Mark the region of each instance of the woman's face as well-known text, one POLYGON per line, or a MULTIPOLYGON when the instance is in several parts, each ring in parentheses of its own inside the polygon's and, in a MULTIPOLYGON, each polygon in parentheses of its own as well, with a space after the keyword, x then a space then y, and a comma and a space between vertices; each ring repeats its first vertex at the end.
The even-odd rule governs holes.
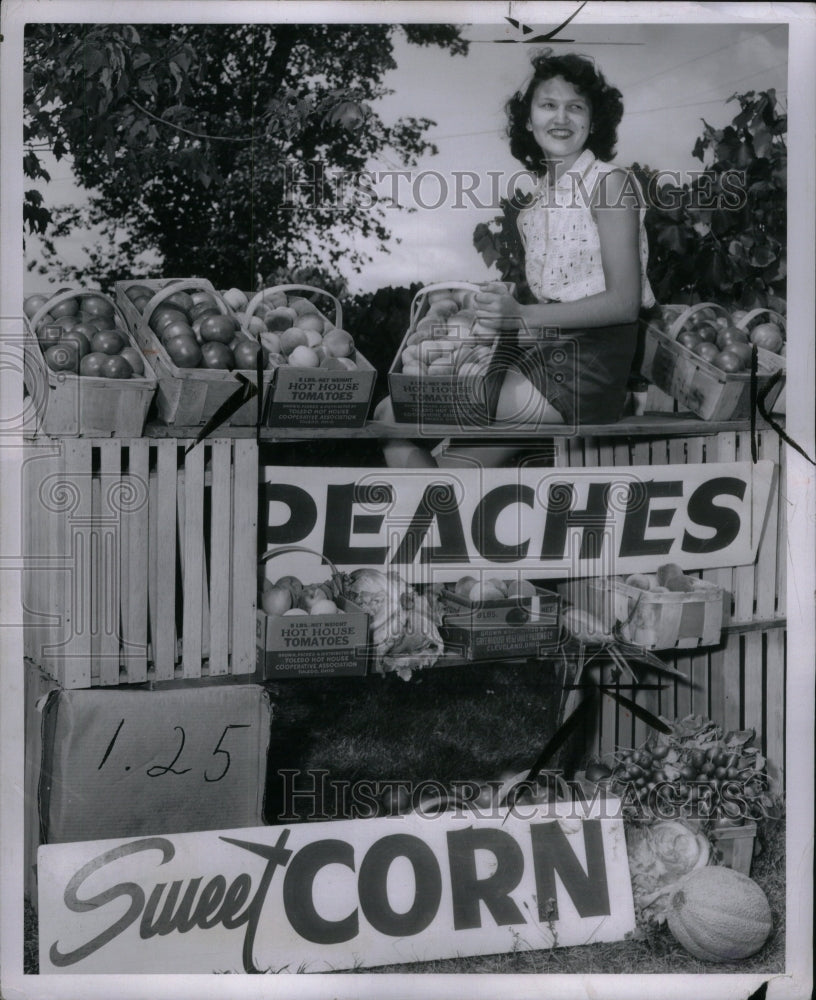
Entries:
POLYGON ((578 92, 573 85, 560 77, 554 77, 538 84, 532 96, 528 126, 547 160, 560 162, 556 169, 556 175, 571 167, 583 150, 589 137, 591 121, 591 110, 589 101, 578 92))

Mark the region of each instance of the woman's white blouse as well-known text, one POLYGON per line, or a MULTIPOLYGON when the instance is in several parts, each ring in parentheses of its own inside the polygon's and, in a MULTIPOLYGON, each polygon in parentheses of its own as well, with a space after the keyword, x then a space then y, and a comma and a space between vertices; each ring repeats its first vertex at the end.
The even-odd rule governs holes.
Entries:
MULTIPOLYGON (((593 217, 590 203, 596 186, 603 175, 618 168, 614 165, 600 161, 588 150, 584 150, 571 169, 565 171, 553 187, 548 187, 546 176, 535 190, 532 203, 519 212, 518 224, 526 255, 526 275, 529 286, 538 300, 574 301, 606 290, 598 229, 593 217)), ((637 180, 630 173, 631 187, 625 188, 623 204, 632 204, 632 193, 637 192, 640 205, 640 244, 642 306, 649 307, 656 302, 647 277, 648 245, 644 224, 645 203, 637 180)))

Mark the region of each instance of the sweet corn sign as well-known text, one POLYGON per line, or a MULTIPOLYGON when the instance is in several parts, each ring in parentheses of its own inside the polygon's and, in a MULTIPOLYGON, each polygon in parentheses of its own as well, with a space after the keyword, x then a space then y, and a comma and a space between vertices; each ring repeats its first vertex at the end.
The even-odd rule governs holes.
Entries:
POLYGON ((564 804, 517 806, 511 815, 477 816, 469 809, 434 815, 413 815, 47 846, 38 851, 40 973, 186 973, 284 971, 324 972, 341 969, 618 940, 634 930, 634 912, 622 820, 597 802, 576 818, 564 804))
POLYGON ((415 581, 449 577, 474 569, 502 569, 533 578, 556 578, 649 572, 662 563, 674 562, 687 571, 749 564, 755 560, 775 472, 773 462, 756 462, 585 469, 467 469, 454 471, 286 468, 267 468, 261 524, 268 548, 296 545, 322 554, 341 570, 367 566, 397 569, 415 581))

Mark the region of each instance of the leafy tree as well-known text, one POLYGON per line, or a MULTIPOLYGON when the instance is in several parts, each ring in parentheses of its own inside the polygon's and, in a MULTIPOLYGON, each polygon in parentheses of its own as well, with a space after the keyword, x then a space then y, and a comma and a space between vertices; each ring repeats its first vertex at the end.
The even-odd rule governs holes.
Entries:
MULTIPOLYGON (((650 247, 648 275, 659 303, 690 303, 708 300, 744 308, 767 306, 783 310, 786 282, 786 116, 779 111, 774 90, 734 95, 727 101, 737 101, 741 109, 728 126, 718 130, 703 120, 704 131, 694 144, 693 153, 705 167, 689 184, 658 186, 660 173, 635 163, 631 168, 639 179, 649 202, 645 221, 650 247)), ((524 278, 524 252, 515 223, 524 198, 517 190, 513 201, 502 200, 502 214, 488 224, 480 223, 474 231, 474 246, 489 266, 495 264, 503 280, 516 281, 523 295, 529 295, 524 278)))
POLYGON ((435 45, 456 56, 468 50, 455 27, 443 25, 311 24, 287 25, 77 25, 31 24, 26 28, 25 71, 24 173, 33 182, 25 196, 24 219, 29 231, 42 235, 46 260, 59 264, 55 238, 75 232, 101 231, 106 242, 89 248, 89 264, 80 268, 61 267, 61 278, 95 279, 105 287, 121 274, 139 275, 139 255, 154 254, 166 275, 204 274, 220 286, 255 288, 263 276, 296 266, 334 268, 341 259, 358 271, 369 258, 365 246, 383 249, 390 236, 381 206, 365 207, 332 181, 337 173, 353 178, 384 153, 405 168, 436 148, 424 137, 432 120, 408 116, 386 124, 369 104, 385 94, 384 75, 395 67, 394 43, 399 33, 413 45, 435 45), (49 179, 39 154, 46 147, 59 159, 70 156, 76 181, 91 193, 87 205, 65 207, 51 213, 38 186, 49 179), (317 182, 329 178, 311 205, 306 187, 287 194, 287 165, 294 164, 317 182))
MULTIPOLYGON (((697 138, 692 154, 704 164, 705 171, 688 185, 662 187, 645 215, 650 244, 649 278, 659 302, 690 303, 707 300, 747 308, 767 306, 784 309, 786 281, 786 116, 779 111, 774 90, 736 94, 727 100, 739 102, 740 110, 729 125, 718 130, 703 120, 704 134, 697 138)), ((655 172, 636 165, 632 166, 647 190, 655 172)))

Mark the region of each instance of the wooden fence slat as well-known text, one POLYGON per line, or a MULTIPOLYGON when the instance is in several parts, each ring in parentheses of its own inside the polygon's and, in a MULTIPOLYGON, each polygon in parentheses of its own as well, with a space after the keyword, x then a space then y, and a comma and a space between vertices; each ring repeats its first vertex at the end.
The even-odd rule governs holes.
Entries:
MULTIPOLYGON (((776 613, 776 597, 777 591, 784 588, 784 577, 777 577, 778 565, 777 541, 778 531, 779 503, 782 485, 777 478, 776 488, 770 499, 768 512, 758 551, 755 576, 756 616, 760 619, 772 618, 776 613)), ((768 459, 778 463, 779 459, 779 439, 770 432, 763 432, 760 438, 758 453, 759 459, 768 459)))
POLYGON ((257 443, 250 439, 235 439, 234 444, 233 519, 233 540, 232 545, 233 565, 232 620, 233 624, 232 639, 231 673, 237 675, 255 671, 256 569, 257 553, 256 549, 258 461, 257 443))
POLYGON ((226 440, 212 442, 211 460, 210 527, 210 571, 209 575, 210 617, 209 670, 210 676, 226 674, 229 669, 229 654, 232 625, 230 611, 230 573, 223 569, 231 565, 231 509, 232 443, 226 440))
POLYGON ((176 653, 175 611, 176 601, 176 510, 177 472, 177 441, 158 441, 156 514, 157 518, 157 545, 154 555, 156 566, 156 632, 153 636, 153 646, 156 676, 156 680, 168 680, 174 678, 176 653))
MULTIPOLYGON (((750 622, 754 616, 755 564, 750 565, 738 566, 733 568, 732 586, 734 597, 734 609, 733 622, 750 622)), ((740 461, 751 461, 750 436, 747 432, 736 434, 737 456, 740 461)))
POLYGON ((63 443, 60 473, 68 487, 76 492, 76 504, 68 514, 60 513, 55 519, 57 526, 57 552, 68 554, 68 571, 62 575, 64 582, 64 642, 57 656, 58 669, 55 676, 61 685, 66 688, 89 687, 91 682, 92 579, 93 570, 91 540, 92 491, 91 487, 92 449, 90 441, 82 439, 66 439, 63 443))
POLYGON ((156 464, 149 469, 148 487, 149 491, 148 504, 148 599, 150 644, 148 652, 149 668, 149 676, 155 679, 156 647, 158 628, 158 509, 158 449, 151 444, 149 455, 156 464))
POLYGON ((788 501, 787 496, 788 491, 786 474, 787 460, 787 448, 780 443, 779 452, 779 506, 777 532, 777 557, 776 578, 777 582, 776 605, 776 612, 778 616, 786 616, 788 543, 787 526, 788 501))
POLYGON ((88 541, 90 589, 90 656, 91 686, 99 685, 100 646, 100 626, 102 615, 102 544, 103 529, 100 522, 101 512, 101 483, 98 473, 92 474, 90 483, 91 493, 91 520, 86 529, 88 541))
POLYGON ((777 791, 782 791, 784 786, 785 760, 785 702, 786 684, 785 651, 786 639, 784 629, 776 628, 766 632, 765 722, 764 743, 768 774, 777 791))
POLYGON ((119 602, 120 568, 122 553, 122 512, 121 469, 122 447, 120 440, 112 439, 99 442, 99 482, 101 519, 97 532, 99 553, 97 598, 98 602, 98 671, 100 686, 115 685, 119 683, 119 602))
POLYGON ((179 506, 184 509, 184 531, 180 541, 182 558, 183 603, 182 674, 185 679, 201 677, 202 619, 201 580, 204 574, 204 525, 203 520, 204 460, 204 449, 199 445, 186 454, 184 461, 184 497, 179 506))
POLYGON ((129 459, 128 472, 123 484, 128 487, 129 506, 123 513, 122 548, 122 656, 128 683, 144 683, 147 679, 147 647, 148 582, 149 496, 149 441, 141 439, 129 440, 129 459))
POLYGON ((763 681, 763 633, 759 631, 745 632, 743 637, 744 651, 744 691, 742 701, 739 728, 754 728, 759 735, 763 732, 763 707, 765 699, 765 693, 763 681))

